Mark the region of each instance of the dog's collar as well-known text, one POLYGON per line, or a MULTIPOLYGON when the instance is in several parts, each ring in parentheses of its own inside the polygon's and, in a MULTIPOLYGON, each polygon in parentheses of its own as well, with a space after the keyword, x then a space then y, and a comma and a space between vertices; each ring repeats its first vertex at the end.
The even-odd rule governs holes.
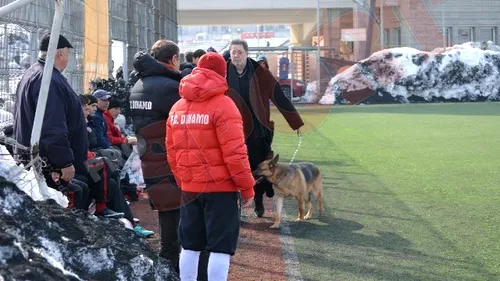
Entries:
POLYGON ((277 181, 272 184, 276 185, 279 185, 284 179, 287 175, 286 171, 285 173, 281 174, 277 181))

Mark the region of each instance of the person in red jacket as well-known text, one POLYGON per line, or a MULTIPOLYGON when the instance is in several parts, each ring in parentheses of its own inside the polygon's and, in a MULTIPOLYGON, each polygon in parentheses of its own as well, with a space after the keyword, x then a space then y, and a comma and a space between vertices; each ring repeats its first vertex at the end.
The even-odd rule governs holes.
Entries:
POLYGON ((233 101, 225 95, 228 89, 226 78, 226 67, 224 58, 216 53, 208 53, 199 60, 198 67, 192 73, 181 80, 179 91, 181 98, 172 108, 167 121, 166 136, 167 158, 176 180, 182 191, 182 203, 180 211, 179 239, 182 248, 179 263, 181 280, 196 280, 200 251, 207 250, 210 254, 208 265, 208 280, 227 280, 230 258, 236 252, 240 223, 240 206, 252 204, 255 180, 250 169, 245 142, 242 117, 233 101), (243 199, 243 204, 240 203, 240 195, 243 199))
POLYGON ((104 111, 103 114, 107 127, 107 135, 110 142, 112 146, 115 146, 121 150, 124 154, 125 158, 129 157, 132 151, 132 147, 128 145, 133 145, 137 144, 137 137, 125 137, 122 133, 118 126, 115 125, 115 120, 121 112, 121 105, 119 101, 115 99, 111 98, 109 103, 108 110, 104 111))

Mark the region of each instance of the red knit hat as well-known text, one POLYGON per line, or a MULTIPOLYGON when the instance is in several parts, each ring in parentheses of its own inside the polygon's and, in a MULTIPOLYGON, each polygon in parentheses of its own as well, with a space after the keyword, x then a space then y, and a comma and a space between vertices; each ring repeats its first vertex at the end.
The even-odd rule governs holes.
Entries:
POLYGON ((226 68, 226 62, 224 58, 220 54, 212 52, 208 52, 208 53, 202 56, 198 62, 197 66, 201 68, 209 69, 213 71, 214 71, 220 75, 225 78, 226 76, 227 69, 226 68))

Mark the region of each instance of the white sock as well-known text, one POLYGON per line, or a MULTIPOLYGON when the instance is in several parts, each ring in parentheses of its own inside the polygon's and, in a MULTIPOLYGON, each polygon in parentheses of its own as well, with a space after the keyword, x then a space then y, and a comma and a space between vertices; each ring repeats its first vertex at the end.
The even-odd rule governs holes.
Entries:
POLYGON ((208 281, 226 281, 228 277, 228 273, 230 264, 230 255, 221 253, 215 253, 211 252, 210 255, 208 265, 208 281))
POLYGON ((200 252, 198 251, 186 250, 182 248, 180 256, 179 265, 180 277, 181 281, 197 281, 198 267, 200 252))

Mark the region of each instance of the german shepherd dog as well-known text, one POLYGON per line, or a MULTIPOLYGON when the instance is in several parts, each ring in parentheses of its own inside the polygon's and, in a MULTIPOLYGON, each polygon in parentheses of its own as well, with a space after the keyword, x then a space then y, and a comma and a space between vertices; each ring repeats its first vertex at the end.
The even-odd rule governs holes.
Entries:
POLYGON ((316 198, 318 202, 319 215, 323 214, 323 186, 321 173, 317 166, 308 162, 303 162, 290 165, 279 163, 279 153, 274 158, 274 152, 271 150, 265 161, 264 160, 252 174, 260 180, 265 178, 274 185, 275 196, 276 214, 274 224, 269 228, 279 228, 280 226, 283 203, 283 199, 297 200, 299 204, 299 213, 296 222, 311 218, 313 210, 312 197, 316 198), (308 205, 308 212, 304 215, 306 201, 308 205))

